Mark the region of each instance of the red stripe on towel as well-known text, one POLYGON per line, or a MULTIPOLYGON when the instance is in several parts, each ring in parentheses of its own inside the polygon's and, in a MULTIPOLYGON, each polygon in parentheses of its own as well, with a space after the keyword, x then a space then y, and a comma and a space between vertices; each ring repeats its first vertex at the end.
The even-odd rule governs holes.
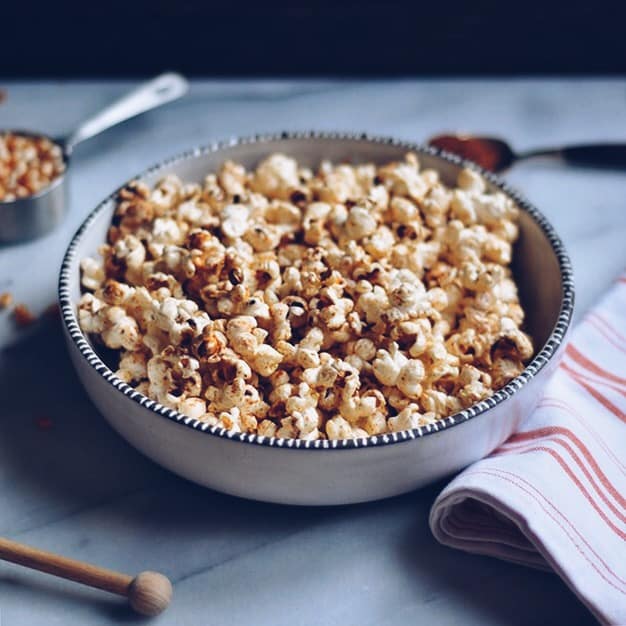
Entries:
POLYGON ((591 426, 583 416, 566 402, 560 399, 546 396, 539 404, 538 407, 555 408, 562 410, 578 421, 591 435, 602 449, 607 454, 620 470, 622 474, 626 475, 626 467, 605 442, 602 438, 591 426))
POLYGON ((609 372, 592 361, 578 350, 571 342, 566 349, 566 353, 568 356, 582 367, 596 375, 621 385, 626 385, 626 379, 609 372))
POLYGON ((517 474, 503 470, 470 470, 466 472, 465 476, 483 474, 498 478, 515 485, 536 501, 540 507, 563 531, 570 540, 577 551, 606 582, 622 594, 626 596, 626 591, 622 588, 611 581, 600 571, 595 563, 580 548, 578 543, 559 520, 542 503, 537 496, 528 489, 524 487, 520 483, 525 483, 531 488, 566 521, 574 533, 606 569, 611 574, 623 585, 626 584, 599 555, 591 546, 564 513, 554 506, 554 505, 543 493, 533 485, 517 474), (506 477, 507 473, 510 477, 506 477))
POLYGON ((621 351, 626 353, 626 338, 621 335, 600 313, 592 312, 587 316, 586 321, 590 323, 597 331, 615 347, 621 351))
MULTIPOLYGON (((527 453, 537 451, 542 451, 548 453, 559 465, 589 503, 611 530, 622 539, 626 541, 626 533, 614 524, 607 516, 605 512, 600 507, 595 500, 563 458, 553 449, 542 446, 536 446, 534 447, 529 447, 523 451, 517 450, 518 453, 527 453)), ((512 450, 506 453, 514 452, 512 450)))
MULTIPOLYGON (((589 464, 600 482, 622 507, 626 509, 626 499, 615 488, 611 482, 601 469, 596 460, 587 447, 578 437, 578 436, 569 429, 557 426, 541 428, 515 434, 504 444, 520 442, 535 441, 538 439, 544 439, 553 441, 566 448, 583 471, 587 475, 587 469, 582 462, 568 444, 554 437, 554 435, 560 435, 569 439, 576 445, 580 452, 589 464)), ((624 521, 626 521, 626 517, 616 511, 616 514, 624 521)), ((592 477, 588 478, 593 482, 592 477)))
POLYGON ((611 402, 611 401, 598 391, 586 383, 579 374, 570 368, 565 364, 561 364, 561 368, 565 370, 570 376, 570 377, 587 391, 600 403, 608 410, 621 420, 626 423, 626 414, 618 407, 611 402))

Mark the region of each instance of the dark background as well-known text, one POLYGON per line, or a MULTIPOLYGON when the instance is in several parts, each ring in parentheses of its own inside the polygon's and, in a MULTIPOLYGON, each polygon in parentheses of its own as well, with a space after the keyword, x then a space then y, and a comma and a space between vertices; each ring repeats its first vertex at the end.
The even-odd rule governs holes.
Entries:
POLYGON ((569 2, 485 0, 376 1, 372 0, 338 2, 267 0, 263 1, 143 0, 0 0, 0 75, 7 77, 37 77, 133 76, 173 69, 192 75, 227 76, 278 76, 301 75, 332 76, 462 75, 569 74, 626 74, 626 31, 623 2, 573 0, 569 2))

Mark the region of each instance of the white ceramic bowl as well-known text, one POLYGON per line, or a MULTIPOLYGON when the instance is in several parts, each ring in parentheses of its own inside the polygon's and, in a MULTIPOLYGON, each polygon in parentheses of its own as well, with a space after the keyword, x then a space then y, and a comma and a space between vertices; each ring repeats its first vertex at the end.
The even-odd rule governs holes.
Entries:
MULTIPOLYGON (((533 409, 556 363, 571 321, 574 299, 571 266, 563 245, 546 219, 506 184, 487 172, 481 172, 493 188, 499 188, 513 198, 521 208, 520 235, 515 251, 514 270, 527 316, 527 327, 537 346, 537 354, 521 375, 491 397, 430 427, 354 440, 330 441, 307 441, 272 438, 231 432, 204 424, 162 406, 118 379, 101 359, 77 323, 76 308, 81 294, 79 264, 82 258, 97 254, 97 247, 104 241, 114 208, 117 191, 102 202, 83 223, 69 245, 60 273, 59 296, 70 355, 80 378, 95 405, 115 429, 135 447, 161 465, 178 474, 207 487, 246 498, 301 505, 342 504, 379 499, 406 492, 453 473, 488 454, 516 429, 521 419, 533 409)), ((446 183, 453 184, 463 161, 434 149, 360 134, 286 134, 237 140, 200 148, 155 166, 136 177, 150 184, 170 171, 177 174, 184 180, 201 181, 208 171, 215 170, 227 158, 251 167, 271 152, 285 152, 304 164, 314 167, 322 160, 382 163, 401 158, 409 149, 416 152, 423 166, 438 170, 446 183)))

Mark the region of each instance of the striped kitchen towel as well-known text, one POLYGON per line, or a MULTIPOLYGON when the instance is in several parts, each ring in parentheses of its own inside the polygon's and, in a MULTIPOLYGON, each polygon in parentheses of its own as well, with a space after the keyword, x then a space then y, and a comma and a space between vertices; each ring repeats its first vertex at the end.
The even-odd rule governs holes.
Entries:
POLYGON ((574 331, 560 367, 550 382, 536 410, 516 433, 490 456, 469 467, 452 481, 437 498, 431 510, 430 525, 435 538, 445 545, 534 567, 554 570, 602 623, 626 625, 626 276, 622 276, 599 304, 574 331))

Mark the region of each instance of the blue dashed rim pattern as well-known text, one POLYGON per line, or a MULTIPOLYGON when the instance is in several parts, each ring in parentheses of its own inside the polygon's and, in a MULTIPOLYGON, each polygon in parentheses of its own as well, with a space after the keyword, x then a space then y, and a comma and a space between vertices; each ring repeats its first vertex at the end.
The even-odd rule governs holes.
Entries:
POLYGON ((520 375, 485 400, 433 424, 406 431, 346 440, 317 440, 313 441, 261 436, 254 434, 232 432, 222 427, 211 426, 164 406, 140 393, 116 376, 105 364, 91 346, 79 326, 74 305, 70 296, 70 283, 79 277, 70 275, 80 240, 101 211, 116 197, 122 186, 101 202, 87 217, 72 238, 62 262, 58 286, 58 296, 64 325, 74 344, 89 366, 95 369, 115 390, 154 414, 195 430, 200 434, 228 439, 236 442, 289 449, 334 450, 339 449, 356 449, 404 442, 440 432, 479 416, 507 399, 524 386, 548 363, 562 343, 571 323, 574 305, 574 286, 571 262, 561 240, 542 213, 500 178, 473 163, 430 146, 425 146, 392 138, 375 136, 364 133, 318 132, 314 131, 256 135, 244 138, 236 138, 196 148, 166 160, 133 177, 139 179, 161 171, 165 174, 168 168, 180 162, 232 147, 294 139, 352 140, 393 146, 409 151, 437 157, 455 165, 469 167, 478 172, 490 183, 513 199, 520 208, 531 216, 549 241, 558 261, 562 286, 562 298, 558 319, 546 343, 520 375))

